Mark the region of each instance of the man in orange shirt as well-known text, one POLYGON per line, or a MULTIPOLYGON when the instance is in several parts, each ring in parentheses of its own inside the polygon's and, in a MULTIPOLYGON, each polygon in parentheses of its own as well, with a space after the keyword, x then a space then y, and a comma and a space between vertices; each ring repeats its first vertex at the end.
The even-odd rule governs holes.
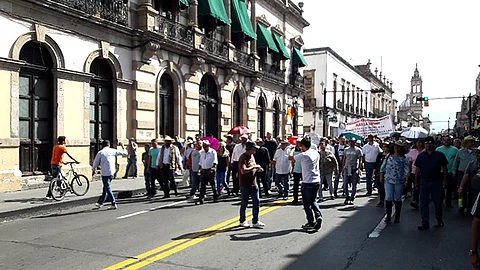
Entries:
MULTIPOLYGON (((63 164, 64 164, 63 159, 65 153, 68 157, 74 161, 74 162, 79 163, 79 162, 70 155, 67 151, 67 149, 65 145, 66 143, 66 137, 64 136, 59 136, 57 140, 58 140, 58 145, 53 146, 51 163, 52 175, 53 179, 57 178, 60 174, 61 169, 63 164)), ((52 196, 51 191, 52 190, 48 189, 46 197, 49 198, 53 197, 52 196)))

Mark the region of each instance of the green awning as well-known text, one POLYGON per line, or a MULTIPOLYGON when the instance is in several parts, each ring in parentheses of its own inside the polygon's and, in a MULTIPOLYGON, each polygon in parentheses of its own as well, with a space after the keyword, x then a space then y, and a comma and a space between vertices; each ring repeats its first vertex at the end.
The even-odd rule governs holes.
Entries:
POLYGON ((275 43, 269 30, 263 26, 259 24, 257 24, 258 39, 257 43, 257 47, 260 48, 268 48, 270 52, 274 51, 278 53, 279 51, 275 43))
POLYGON ((298 67, 303 67, 307 66, 307 63, 301 52, 301 51, 296 48, 294 48, 293 54, 293 58, 292 60, 294 65, 298 64, 300 66, 298 67))
POLYGON ((245 41, 250 41, 256 39, 257 37, 252 25, 245 2, 238 0, 231 0, 232 8, 232 33, 241 33, 245 34, 245 41))
POLYGON ((283 60, 290 59, 290 56, 286 47, 280 36, 273 34, 274 39, 278 48, 279 49, 282 56, 283 60))
POLYGON ((191 5, 190 4, 189 0, 179 0, 180 4, 180 7, 182 10, 187 8, 191 5))
POLYGON ((199 0, 198 5, 198 15, 201 16, 210 16, 216 19, 217 21, 217 25, 230 25, 230 20, 226 11, 226 9, 223 0, 199 0))

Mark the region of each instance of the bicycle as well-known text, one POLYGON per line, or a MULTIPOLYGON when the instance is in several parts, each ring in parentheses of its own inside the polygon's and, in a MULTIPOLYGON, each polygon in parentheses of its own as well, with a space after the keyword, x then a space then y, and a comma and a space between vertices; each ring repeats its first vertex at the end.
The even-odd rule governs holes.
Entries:
POLYGON ((85 175, 75 172, 73 165, 77 162, 67 162, 66 165, 70 165, 70 168, 65 175, 61 171, 59 177, 53 178, 49 186, 52 196, 54 200, 59 201, 63 200, 67 192, 70 192, 78 196, 84 196, 88 192, 90 183, 88 179, 85 175))

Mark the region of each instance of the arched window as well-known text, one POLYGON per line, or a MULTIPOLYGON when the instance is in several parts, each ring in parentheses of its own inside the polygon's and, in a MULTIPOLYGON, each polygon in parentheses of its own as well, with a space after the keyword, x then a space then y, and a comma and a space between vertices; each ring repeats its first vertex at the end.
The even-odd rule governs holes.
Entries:
POLYGON ((273 136, 276 137, 280 135, 280 106, 277 100, 274 102, 273 109, 273 136))
POLYGON ((92 164, 96 154, 101 148, 100 144, 104 140, 109 140, 113 145, 114 141, 114 105, 113 76, 114 72, 113 72, 109 62, 105 59, 97 58, 91 63, 90 72, 95 75, 90 84, 90 135, 90 163, 92 164))
POLYGON ((163 74, 160 80, 159 100, 158 101, 159 105, 158 112, 159 130, 159 134, 164 136, 168 135, 174 137, 174 86, 172 78, 167 74, 163 74))
POLYGON ((257 138, 263 138, 265 135, 265 101, 263 97, 261 97, 258 99, 257 108, 257 138))
POLYGON ((238 91, 235 91, 234 93, 232 105, 232 121, 233 127, 237 126, 241 126, 241 114, 242 102, 238 91))
POLYGON ((200 119, 199 120, 199 130, 202 136, 207 136, 212 135, 215 137, 219 137, 218 130, 218 102, 219 104, 218 96, 218 92, 216 83, 213 77, 209 75, 204 75, 200 83, 200 87, 199 108, 200 119))
POLYGON ((24 175, 39 174, 45 174, 50 170, 51 150, 53 146, 53 120, 55 117, 53 107, 54 91, 53 76, 51 69, 54 65, 53 58, 45 44, 29 41, 21 48, 19 56, 20 60, 27 61, 26 65, 20 69, 19 78, 19 126, 20 148, 20 169, 24 175))

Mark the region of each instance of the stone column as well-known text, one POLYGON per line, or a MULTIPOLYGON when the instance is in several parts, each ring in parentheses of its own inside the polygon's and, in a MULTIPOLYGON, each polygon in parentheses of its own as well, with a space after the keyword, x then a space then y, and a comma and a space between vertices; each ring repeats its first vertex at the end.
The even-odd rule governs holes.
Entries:
POLYGON ((194 27, 198 27, 198 0, 191 0, 190 2, 191 4, 189 8, 189 16, 190 24, 194 27))
POLYGON ((137 11, 138 17, 138 25, 139 29, 146 31, 153 31, 155 28, 156 20, 155 22, 157 15, 160 13, 154 9, 152 5, 152 0, 141 0, 140 3, 139 7, 137 11))
MULTIPOLYGON (((256 19, 256 9, 255 4, 256 6, 256 0, 252 0, 250 1, 251 5, 251 23, 253 27, 254 33, 257 34, 256 19)), ((251 54, 256 54, 257 48, 257 39, 256 41, 255 39, 251 41, 251 49, 250 47, 251 54)))
MULTIPOLYGON (((231 43, 231 27, 230 25, 226 25, 224 28, 224 35, 225 41, 231 43)), ((231 18, 231 0, 224 0, 224 2, 227 14, 229 19, 231 18)))

